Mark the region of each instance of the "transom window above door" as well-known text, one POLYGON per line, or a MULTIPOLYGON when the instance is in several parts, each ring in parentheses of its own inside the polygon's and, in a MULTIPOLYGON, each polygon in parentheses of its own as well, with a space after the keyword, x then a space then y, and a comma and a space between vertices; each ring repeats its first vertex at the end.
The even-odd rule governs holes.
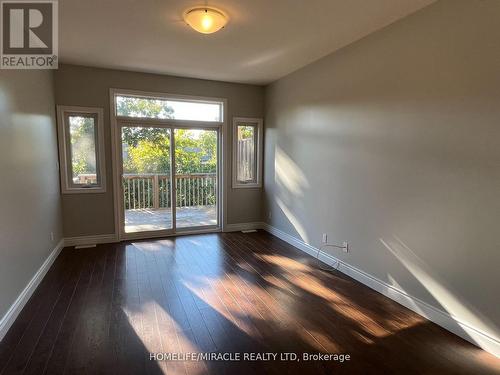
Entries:
POLYGON ((223 103, 217 101, 193 100, 174 98, 163 98, 133 95, 120 95, 115 96, 116 110, 116 115, 120 117, 147 118, 164 120, 168 119, 177 120, 212 122, 223 122, 223 103))

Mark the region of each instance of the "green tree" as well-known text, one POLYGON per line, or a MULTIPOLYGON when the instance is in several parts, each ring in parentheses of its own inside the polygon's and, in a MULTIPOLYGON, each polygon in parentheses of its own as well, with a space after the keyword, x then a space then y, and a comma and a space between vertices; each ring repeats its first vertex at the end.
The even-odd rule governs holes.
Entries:
MULTIPOLYGON (((170 169, 170 135, 168 129, 136 127, 124 127, 122 133, 124 169, 124 173, 168 173, 170 169)), ((217 140, 216 133, 212 131, 202 132, 182 129, 178 129, 175 134, 176 150, 176 173, 180 174, 197 173, 207 173, 216 171, 216 160, 217 140)), ((146 100, 139 98, 117 97, 117 114, 135 117, 173 118, 174 110, 162 100, 146 100)))
POLYGON ((242 140, 252 138, 254 137, 255 128, 252 126, 239 125, 238 128, 238 140, 242 140))
POLYGON ((124 159, 124 171, 127 173, 149 174, 156 173, 168 173, 170 170, 170 134, 164 130, 164 134, 159 134, 155 135, 155 142, 148 139, 141 139, 137 141, 135 146, 126 145, 127 149, 126 157, 124 159))
POLYGON ((168 106, 165 100, 159 100, 146 99, 134 97, 117 96, 117 114, 121 116, 166 119, 173 118, 173 113, 174 111, 172 107, 168 106))
POLYGON ((69 123, 72 167, 73 175, 77 176, 81 174, 96 174, 95 146, 94 135, 94 120, 92 117, 76 116, 69 116, 69 123))
POLYGON ((216 171, 216 160, 217 139, 215 131, 204 131, 200 132, 184 129, 178 129, 175 134, 176 148, 176 154, 175 152, 177 174, 200 173, 212 173, 216 171))

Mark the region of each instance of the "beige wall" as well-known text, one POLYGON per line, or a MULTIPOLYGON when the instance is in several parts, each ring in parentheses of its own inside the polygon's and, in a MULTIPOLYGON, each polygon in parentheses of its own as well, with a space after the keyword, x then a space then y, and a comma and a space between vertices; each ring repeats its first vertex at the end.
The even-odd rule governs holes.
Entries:
POLYGON ((53 73, 49 71, 9 71, 1 70, 0 75, 0 247, 0 319, 7 311, 57 244, 62 239, 62 233, 57 156, 57 143, 53 95, 53 73), (54 233, 54 240, 51 240, 50 232, 54 233))
MULTIPOLYGON (((64 235, 68 237, 114 233, 112 174, 111 141, 109 114, 109 88, 116 88, 199 96, 227 98, 228 106, 227 110, 229 131, 233 116, 263 117, 263 87, 160 75, 101 69, 67 65, 62 65, 55 74, 56 105, 98 106, 104 108, 106 162, 106 170, 108 185, 107 193, 101 194, 83 194, 63 195, 64 235)), ((231 175, 227 176, 228 202, 227 220, 228 224, 260 220, 262 189, 230 189, 231 175)))
POLYGON ((331 243, 349 242, 351 251, 347 254, 331 248, 326 251, 346 262, 405 292, 447 312, 496 337, 500 337, 499 269, 500 261, 500 241, 498 235, 500 210, 500 0, 444 0, 430 6, 358 42, 320 60, 270 85, 266 90, 265 199, 264 219, 272 225, 317 247, 321 245, 321 233, 328 233, 331 243))

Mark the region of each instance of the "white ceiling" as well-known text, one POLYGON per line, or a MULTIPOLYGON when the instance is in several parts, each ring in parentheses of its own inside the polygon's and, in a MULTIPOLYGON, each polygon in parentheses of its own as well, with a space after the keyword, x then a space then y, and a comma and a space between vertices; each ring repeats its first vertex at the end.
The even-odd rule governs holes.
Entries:
POLYGON ((209 0, 208 4, 221 8, 229 14, 230 20, 227 27, 215 34, 205 35, 197 33, 182 21, 182 12, 188 7, 205 3, 205 1, 187 0, 60 0, 59 5, 60 61, 66 63, 158 73, 226 81, 265 84, 280 78, 413 12, 436 0, 209 0))

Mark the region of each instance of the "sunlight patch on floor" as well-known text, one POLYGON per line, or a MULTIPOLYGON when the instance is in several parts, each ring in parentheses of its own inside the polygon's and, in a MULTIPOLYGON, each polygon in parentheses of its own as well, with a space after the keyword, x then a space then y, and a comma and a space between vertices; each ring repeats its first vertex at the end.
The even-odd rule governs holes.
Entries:
POLYGON ((255 256, 269 263, 279 266, 284 269, 284 271, 288 272, 297 271, 306 271, 311 269, 311 267, 305 264, 299 262, 291 258, 279 255, 268 255, 266 254, 262 255, 258 254, 255 256))
POLYGON ((238 318, 241 316, 240 309, 231 309, 222 301, 216 291, 212 288, 202 291, 201 289, 194 286, 188 282, 183 282, 184 286, 192 292, 195 296, 201 300, 222 317, 249 336, 254 336, 253 329, 244 319, 238 318))

